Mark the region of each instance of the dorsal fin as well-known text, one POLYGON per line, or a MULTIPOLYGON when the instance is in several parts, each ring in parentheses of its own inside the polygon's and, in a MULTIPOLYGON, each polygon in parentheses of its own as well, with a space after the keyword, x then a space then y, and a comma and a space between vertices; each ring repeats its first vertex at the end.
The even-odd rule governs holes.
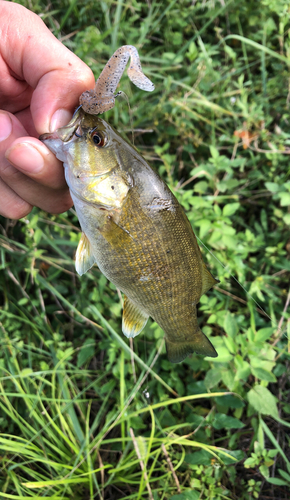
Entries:
POLYGON ((145 313, 126 296, 124 296, 124 304, 122 322, 122 330, 124 334, 127 338, 132 338, 138 335, 142 331, 146 324, 149 317, 150 316, 145 313))
POLYGON ((203 261, 202 264, 202 288, 201 295, 203 295, 205 293, 216 284, 219 283, 219 282, 220 281, 215 279, 207 268, 205 263, 203 261))
POLYGON ((82 235, 77 248, 76 255, 75 266, 77 272, 80 276, 84 274, 93 266, 96 261, 94 256, 92 252, 91 245, 85 233, 82 233, 82 235))

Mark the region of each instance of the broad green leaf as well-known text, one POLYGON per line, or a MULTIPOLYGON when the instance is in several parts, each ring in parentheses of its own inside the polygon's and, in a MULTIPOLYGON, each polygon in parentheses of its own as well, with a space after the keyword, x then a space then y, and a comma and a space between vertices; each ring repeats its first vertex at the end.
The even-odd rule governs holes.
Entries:
MULTIPOLYGON (((225 346, 219 346, 221 347, 216 347, 216 349, 218 353, 218 357, 214 358, 204 358, 212 362, 217 363, 226 363, 232 360, 233 356, 228 350, 225 346)), ((214 343, 214 338, 210 340, 213 341, 213 345, 214 343)))
POLYGON ((234 370, 228 369, 222 371, 222 379, 227 388, 231 391, 232 390, 233 390, 236 384, 235 375, 233 371, 234 370))
POLYGON ((201 194, 206 193, 206 192, 208 188, 208 183, 205 181, 198 181, 194 186, 194 191, 201 194))
POLYGON ((18 305, 21 306, 25 305, 25 304, 29 303, 29 299, 25 297, 21 298, 18 302, 18 305))
POLYGON ((217 413, 215 416, 213 423, 213 427, 216 429, 238 429, 244 427, 244 425, 241 421, 234 417, 221 413, 217 413))
POLYGON ((222 378, 222 371, 216 368, 211 368, 206 374, 204 382, 207 389, 210 389, 218 384, 222 378))
POLYGON ((195 452, 186 454, 185 458, 185 462, 194 465, 210 465, 212 457, 209 453, 204 450, 202 450, 195 452))
POLYGON ((141 417, 135 416, 137 417, 132 417, 130 420, 130 424, 133 430, 136 431, 140 430, 141 429, 145 429, 148 427, 144 423, 141 417))
MULTIPOLYGON (((273 458, 274 457, 278 454, 279 450, 277 449, 271 449, 273 450, 269 450, 268 453, 269 457, 273 458)), ((289 478, 290 480, 290 475, 289 478)))
POLYGON ((237 380, 241 379, 243 380, 247 380, 251 372, 251 368, 249 363, 243 359, 240 355, 236 355, 234 359, 234 362, 237 370, 236 373, 235 379, 237 380))
MULTIPOLYGON (((227 453, 230 455, 237 461, 243 460, 245 456, 245 453, 241 450, 229 450, 227 453)), ((222 456, 221 458, 225 465, 231 465, 235 464, 235 461, 228 457, 222 456)))
POLYGON ((227 249, 232 249, 232 250, 236 248, 237 242, 236 237, 231 235, 223 234, 222 237, 222 241, 227 249))
POLYGON ((213 158, 215 159, 219 158, 219 152, 214 146, 210 146, 210 152, 213 158))
POLYGON ((248 400, 255 410, 260 413, 265 415, 269 415, 274 418, 278 417, 278 412, 276 402, 274 397, 270 391, 267 388, 260 385, 256 385, 253 389, 251 389, 247 395, 248 400))
POLYGON ((266 182, 265 185, 268 190, 274 193, 279 191, 281 189, 279 184, 272 182, 266 182))
POLYGON ((263 476, 267 479, 269 478, 269 468, 264 464, 262 464, 259 468, 259 470, 263 476))
POLYGON ((87 339, 86 339, 78 354, 77 359, 77 367, 80 367, 84 365, 88 359, 89 359, 94 355, 95 349, 95 339, 89 338, 87 339))
POLYGON ((270 338, 273 333, 274 329, 272 328, 262 328, 256 332, 255 339, 256 341, 260 342, 264 342, 270 338))
POLYGON ((168 408, 165 408, 161 415, 160 416, 160 421, 163 427, 168 427, 176 425, 177 421, 176 417, 172 414, 168 408))
POLYGON ((200 222, 200 237, 202 240, 211 227, 212 224, 210 220, 202 219, 200 222))
POLYGON ((289 474, 283 470, 281 469, 279 469, 279 472, 282 477, 287 481, 289 482, 289 487, 290 485, 290 474, 289 474))
POLYGON ((280 202, 281 206, 289 206, 290 204, 290 193, 284 192, 280 193, 279 194, 280 200, 281 200, 280 202))
POLYGON ((232 203, 225 205, 223 208, 223 215, 226 216, 230 216, 234 214, 239 208, 240 207, 240 203, 232 203))
POLYGON ((255 466, 257 463, 257 458, 253 457, 250 457, 246 459, 244 463, 244 467, 247 468, 255 467, 255 466))
MULTIPOLYGON (((235 408, 243 408, 245 405, 245 401, 241 398, 230 394, 228 395, 223 396, 222 403, 223 406, 228 407, 232 409, 235 408)), ((216 400, 217 403, 220 403, 220 401, 216 400)))
POLYGON ((191 63, 192 62, 195 60, 198 55, 198 49, 194 41, 193 41, 189 44, 188 51, 186 54, 191 63))
POLYGON ((276 382, 277 380, 274 374, 268 371, 263 368, 255 367, 251 367, 252 374, 259 379, 271 382, 276 382))
POLYGON ((277 478, 267 478, 267 482, 268 482, 275 485, 280 486, 289 486, 289 483, 281 479, 277 478))
POLYGON ((43 231, 39 228, 37 228, 34 233, 34 240, 36 245, 38 245, 42 237, 43 231))
POLYGON ((238 332, 239 331, 237 323, 235 318, 234 315, 228 312, 225 317, 224 324, 224 328, 227 334, 231 337, 235 337, 235 336, 238 332))
POLYGON ((224 336, 223 339, 224 343, 226 346, 228 350, 231 354, 235 354, 238 350, 238 346, 234 339, 233 338, 224 336))

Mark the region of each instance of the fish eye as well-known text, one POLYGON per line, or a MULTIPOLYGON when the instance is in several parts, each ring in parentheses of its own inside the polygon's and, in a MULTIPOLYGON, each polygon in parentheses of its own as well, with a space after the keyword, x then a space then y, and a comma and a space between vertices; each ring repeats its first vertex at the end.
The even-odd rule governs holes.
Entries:
POLYGON ((106 143, 107 141, 107 137, 96 130, 93 130, 91 133, 91 137, 95 145, 99 147, 103 147, 106 143))

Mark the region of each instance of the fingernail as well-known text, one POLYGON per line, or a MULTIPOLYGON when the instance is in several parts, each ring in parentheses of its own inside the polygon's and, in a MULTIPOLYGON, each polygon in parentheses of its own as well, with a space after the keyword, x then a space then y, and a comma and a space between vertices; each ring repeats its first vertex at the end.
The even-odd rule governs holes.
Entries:
POLYGON ((41 171, 44 166, 44 160, 42 156, 36 148, 27 143, 19 143, 13 147, 6 152, 5 156, 17 169, 21 170, 26 173, 37 173, 41 171))
POLYGON ((69 111, 65 109, 58 109, 53 115, 51 119, 50 126, 50 132, 54 132, 55 130, 68 124, 72 117, 72 113, 69 111))
POLYGON ((6 113, 0 112, 0 141, 3 141, 7 139, 11 133, 12 131, 12 122, 10 116, 6 113))

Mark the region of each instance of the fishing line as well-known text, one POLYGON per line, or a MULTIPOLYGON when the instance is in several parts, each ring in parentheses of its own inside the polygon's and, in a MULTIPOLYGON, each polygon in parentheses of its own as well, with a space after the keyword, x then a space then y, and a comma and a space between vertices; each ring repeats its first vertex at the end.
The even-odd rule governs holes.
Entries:
MULTIPOLYGON (((250 298, 255 304, 268 318, 271 322, 273 325, 273 322, 280 332, 282 330, 283 335, 285 335, 288 339, 288 336, 278 325, 276 321, 270 317, 266 311, 260 305, 251 295, 246 289, 232 273, 229 273, 230 275, 243 290, 250 298)), ((219 259, 203 242, 197 235, 196 237, 199 242, 221 266, 225 269, 226 269, 226 265, 223 264, 219 259)))
POLYGON ((130 126, 132 134, 132 143, 134 147, 134 135, 133 122, 132 113, 130 105, 129 99, 126 93, 122 91, 120 91, 113 97, 117 98, 120 97, 124 99, 127 102, 129 113, 130 126))

